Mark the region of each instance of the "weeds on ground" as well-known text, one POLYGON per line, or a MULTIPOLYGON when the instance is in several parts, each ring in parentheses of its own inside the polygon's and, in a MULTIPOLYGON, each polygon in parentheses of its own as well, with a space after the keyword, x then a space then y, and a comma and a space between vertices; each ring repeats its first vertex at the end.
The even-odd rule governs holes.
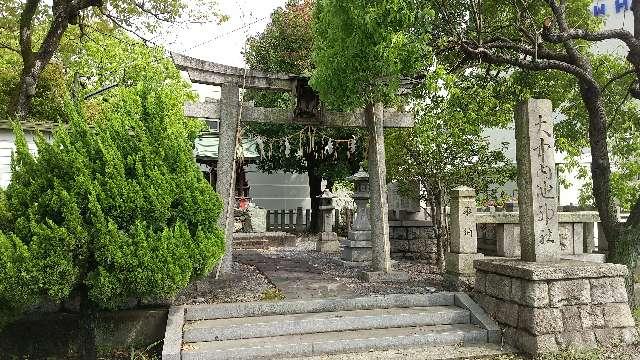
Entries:
POLYGON ((580 351, 573 349, 567 349, 565 350, 551 354, 546 354, 541 357, 540 356, 540 360, 597 360, 601 359, 603 355, 603 351, 599 349, 596 349, 580 351))
POLYGON ((277 288, 272 288, 265 290, 262 295, 262 300, 273 301, 280 300, 284 300, 285 298, 284 294, 277 288))
MULTIPOLYGON (((583 350, 578 350, 569 348, 558 352, 547 354, 541 355, 537 357, 529 359, 536 360, 598 360, 602 359, 605 353, 604 350, 599 349, 583 350)), ((507 354, 505 355, 500 355, 490 358, 490 360, 523 360, 527 358, 517 355, 507 354)))
POLYGON ((163 342, 162 340, 156 342, 151 344, 143 349, 138 349, 132 348, 128 350, 115 350, 109 355, 105 357, 99 357, 99 360, 161 360, 160 351, 161 346, 163 342))
POLYGON ((632 314, 636 324, 636 327, 640 327, 640 307, 636 307, 635 309, 634 307, 632 314))

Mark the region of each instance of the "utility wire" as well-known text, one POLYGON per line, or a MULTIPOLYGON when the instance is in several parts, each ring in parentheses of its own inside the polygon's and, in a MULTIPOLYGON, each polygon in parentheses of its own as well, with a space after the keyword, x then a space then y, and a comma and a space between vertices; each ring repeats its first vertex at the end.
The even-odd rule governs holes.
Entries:
MULTIPOLYGON (((210 39, 196 44, 190 47, 183 50, 184 51, 188 51, 193 49, 210 43, 221 38, 229 35, 238 31, 242 30, 259 23, 265 20, 270 18, 270 16, 267 16, 260 18, 253 21, 249 23, 247 23, 239 27, 227 32, 214 37, 210 39)), ((246 34, 246 30, 245 29, 245 34, 246 34)))

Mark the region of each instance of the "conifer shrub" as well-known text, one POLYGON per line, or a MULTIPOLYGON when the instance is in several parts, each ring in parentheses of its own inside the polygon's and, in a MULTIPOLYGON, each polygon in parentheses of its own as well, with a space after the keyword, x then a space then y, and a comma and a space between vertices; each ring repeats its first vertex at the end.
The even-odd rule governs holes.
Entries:
POLYGON ((131 298, 166 297, 176 293, 192 279, 209 273, 223 255, 223 235, 217 224, 222 202, 203 177, 193 159, 192 150, 196 126, 182 115, 183 97, 171 86, 150 86, 142 82, 133 88, 119 89, 91 127, 72 110, 68 125, 59 127, 51 142, 36 136, 37 156, 30 155, 22 129, 15 125, 16 149, 12 162, 12 179, 6 191, 0 192, 0 325, 25 311, 32 305, 44 300, 61 301, 78 292, 92 308, 116 309, 131 298))

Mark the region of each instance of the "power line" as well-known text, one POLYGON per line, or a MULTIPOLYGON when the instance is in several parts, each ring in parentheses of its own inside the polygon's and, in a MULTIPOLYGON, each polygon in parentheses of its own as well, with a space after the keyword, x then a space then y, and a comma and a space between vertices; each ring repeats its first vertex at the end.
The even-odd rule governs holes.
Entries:
POLYGON ((270 18, 270 16, 265 16, 265 17, 258 19, 227 32, 214 37, 208 40, 199 43, 189 48, 184 49, 185 52, 201 46, 207 44, 236 32, 247 28, 263 21, 270 18))

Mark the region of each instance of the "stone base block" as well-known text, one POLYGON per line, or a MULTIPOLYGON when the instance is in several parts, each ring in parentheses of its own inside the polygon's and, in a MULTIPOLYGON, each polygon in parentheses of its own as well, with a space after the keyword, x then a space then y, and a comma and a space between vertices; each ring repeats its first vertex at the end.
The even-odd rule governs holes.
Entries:
POLYGON ((340 259, 337 259, 336 262, 343 266, 350 267, 368 268, 371 263, 370 259, 369 261, 352 261, 340 259))
POLYGON ((331 253, 340 252, 340 243, 338 238, 335 233, 328 233, 324 232, 320 234, 320 237, 316 244, 316 251, 324 253, 331 253))
POLYGON ((445 264, 446 272, 453 274, 459 274, 470 275, 475 273, 474 264, 473 266, 475 260, 479 260, 484 258, 484 255, 480 253, 468 254, 446 253, 445 256, 445 264))
POLYGON ((339 239, 336 233, 334 232, 321 232, 319 235, 319 240, 322 241, 328 242, 329 241, 338 241, 339 244, 339 239))
POLYGON ((360 280, 367 282, 405 282, 409 280, 409 276, 407 273, 398 271, 383 272, 381 271, 376 272, 370 271, 369 272, 365 271, 360 274, 360 280))
POLYGON ((475 260, 476 277, 474 292, 479 305, 505 329, 505 339, 520 350, 532 354, 552 352, 571 347, 581 349, 617 344, 621 345, 634 343, 638 336, 627 300, 624 278, 628 270, 623 265, 567 260, 551 262, 526 262, 510 259, 475 260))
POLYGON ((350 262, 370 262, 372 258, 372 252, 371 247, 343 247, 341 254, 341 259, 350 262))
POLYGON ((347 238, 352 241, 358 241, 356 242, 367 241, 371 242, 371 230, 350 230, 348 234, 347 238))

